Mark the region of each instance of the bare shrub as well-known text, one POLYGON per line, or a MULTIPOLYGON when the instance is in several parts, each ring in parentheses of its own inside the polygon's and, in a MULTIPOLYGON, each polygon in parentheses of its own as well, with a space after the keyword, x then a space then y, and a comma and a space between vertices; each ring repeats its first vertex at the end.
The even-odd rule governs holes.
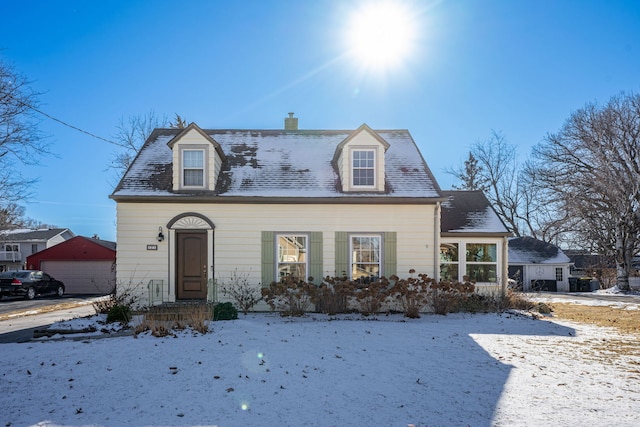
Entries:
POLYGON ((280 311, 281 316, 292 316, 296 317, 303 316, 308 310, 315 298, 317 287, 313 284, 297 279, 291 276, 286 276, 278 282, 272 282, 268 288, 262 288, 262 296, 272 310, 276 310, 280 311))
POLYGON ((417 278, 400 279, 396 276, 392 276, 391 280, 395 281, 391 291, 392 296, 400 302, 405 317, 412 318, 420 318, 420 312, 430 303, 430 286, 436 281, 430 278, 425 274, 419 274, 417 278))
POLYGON ((317 289, 313 302, 317 312, 332 315, 340 313, 346 313, 349 311, 348 304, 348 297, 352 295, 352 284, 346 277, 340 278, 332 278, 327 276, 322 283, 317 289))
POLYGON ((390 296, 390 286, 389 282, 386 278, 382 277, 375 281, 352 281, 353 288, 353 292, 350 299, 355 302, 360 313, 365 316, 379 313, 383 302, 390 296))
POLYGON ((140 297, 136 290, 137 286, 129 282, 125 284, 119 284, 108 296, 95 300, 92 305, 97 314, 107 314, 116 306, 126 307, 130 310, 140 308, 140 297))
POLYGON ((463 300, 465 299, 475 291, 475 287, 473 283, 467 281, 463 282, 445 281, 435 282, 435 281, 429 285, 430 292, 429 299, 429 304, 435 314, 445 315, 453 311, 456 307, 460 306, 463 300))
POLYGON ((248 278, 250 274, 244 273, 239 273, 236 268, 231 274, 227 281, 220 280, 220 288, 223 294, 229 297, 235 301, 237 307, 246 315, 258 302, 262 300, 261 292, 259 288, 250 284, 248 278))
POLYGON ((133 329, 136 335, 143 332, 150 331, 153 336, 160 337, 174 335, 174 331, 183 330, 188 327, 195 331, 205 334, 209 332, 208 322, 212 319, 213 313, 213 308, 211 304, 187 304, 183 305, 156 306, 151 307, 144 313, 142 321, 133 329))

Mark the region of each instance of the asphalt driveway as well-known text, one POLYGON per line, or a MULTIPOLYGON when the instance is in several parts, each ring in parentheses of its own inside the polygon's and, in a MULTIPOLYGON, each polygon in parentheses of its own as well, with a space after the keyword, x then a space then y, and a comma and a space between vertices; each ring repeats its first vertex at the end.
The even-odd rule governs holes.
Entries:
POLYGON ((62 304, 80 304, 89 302, 99 295, 66 295, 62 297, 48 296, 37 297, 33 300, 26 300, 21 297, 3 297, 0 301, 0 320, 9 313, 16 312, 24 312, 28 313, 32 311, 38 311, 46 307, 62 304))

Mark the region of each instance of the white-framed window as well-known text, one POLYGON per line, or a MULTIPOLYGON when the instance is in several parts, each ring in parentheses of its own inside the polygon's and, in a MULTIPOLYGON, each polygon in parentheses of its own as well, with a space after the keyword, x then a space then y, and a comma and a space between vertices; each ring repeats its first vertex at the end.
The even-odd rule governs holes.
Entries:
POLYGON ((478 282, 497 282, 497 245, 494 243, 466 243, 466 275, 471 281, 478 282))
POLYGON ((375 281, 383 274, 382 269, 382 235, 378 234, 354 234, 350 236, 350 278, 353 280, 370 280, 375 281))
POLYGON ((277 252, 276 263, 277 278, 279 280, 287 276, 292 276, 298 280, 307 280, 309 268, 308 263, 309 236, 305 234, 276 234, 276 248, 277 252))
POLYGON ((351 151, 352 157, 352 183, 353 187, 375 187, 375 166, 376 162, 375 155, 375 150, 369 149, 359 149, 351 151))
POLYGON ((203 187, 205 184, 205 151, 200 149, 186 149, 182 151, 182 167, 183 187, 203 187))
POLYGON ((440 247, 440 278, 443 280, 459 281, 459 243, 442 243, 440 247))
POLYGON ((556 281, 562 282, 563 280, 563 268, 559 267, 558 266, 555 270, 556 281))
POLYGON ((462 281, 467 280, 480 284, 494 284, 498 282, 500 271, 498 263, 500 256, 500 251, 501 245, 497 242, 483 241, 479 239, 473 240, 471 242, 462 240, 457 241, 444 239, 441 243, 440 248, 440 261, 439 278, 442 280, 462 281))

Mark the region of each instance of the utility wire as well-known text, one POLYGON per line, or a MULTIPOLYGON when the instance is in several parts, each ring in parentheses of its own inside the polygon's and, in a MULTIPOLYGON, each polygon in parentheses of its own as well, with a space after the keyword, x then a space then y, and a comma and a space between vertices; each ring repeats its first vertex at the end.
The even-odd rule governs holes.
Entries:
POLYGON ((11 98, 25 107, 30 109, 44 116, 65 126, 95 138, 103 141, 123 148, 127 148, 127 146, 107 139, 84 130, 61 120, 54 117, 16 98, 9 94, 6 94, 11 98))

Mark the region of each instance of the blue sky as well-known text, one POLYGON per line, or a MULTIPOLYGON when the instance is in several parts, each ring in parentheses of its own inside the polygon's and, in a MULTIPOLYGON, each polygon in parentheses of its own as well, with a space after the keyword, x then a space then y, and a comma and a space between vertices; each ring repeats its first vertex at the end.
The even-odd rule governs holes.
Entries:
MULTIPOLYGON (((548 132, 556 132, 573 111, 592 101, 605 103, 613 94, 640 91, 640 1, 544 0, 498 0, 400 1, 410 12, 417 29, 410 55, 385 72, 362 69, 347 51, 346 34, 353 12, 371 1, 188 1, 146 0, 108 1, 2 0, 0 10, 4 17, 0 31, 0 56, 33 81, 32 87, 41 93, 41 109, 52 116, 107 139, 113 139, 120 119, 152 112, 172 118, 175 112, 204 128, 281 129, 287 112, 296 112, 301 129, 354 129, 363 123, 377 129, 409 129, 443 189, 448 189, 455 181, 444 170, 461 164, 473 143, 488 138, 493 129, 503 134, 508 142, 516 145, 523 159, 548 132)), ((39 178, 33 198, 25 204, 29 218, 69 228, 77 234, 115 240, 115 204, 108 197, 116 183, 108 166, 118 148, 43 117, 39 128, 49 135, 55 157, 45 157, 37 167, 15 165, 29 178, 39 178)))

